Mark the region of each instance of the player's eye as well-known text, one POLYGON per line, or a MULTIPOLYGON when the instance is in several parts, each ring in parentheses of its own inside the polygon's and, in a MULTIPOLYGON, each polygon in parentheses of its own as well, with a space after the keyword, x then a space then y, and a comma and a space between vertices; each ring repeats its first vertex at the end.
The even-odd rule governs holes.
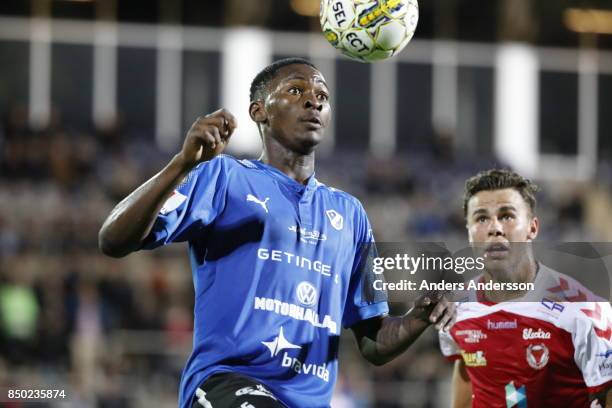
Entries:
POLYGON ((300 88, 296 87, 292 87, 290 88, 289 88, 288 92, 293 95, 299 95, 303 92, 302 91, 300 88))
POLYGON ((317 95, 318 100, 325 102, 327 102, 329 99, 329 95, 328 95, 324 93, 321 93, 317 95))
POLYGON ((476 222, 481 223, 483 223, 487 221, 487 217, 485 216, 480 216, 476 218, 476 222))
POLYGON ((514 219, 514 216, 511 214, 506 214, 502 215, 501 219, 505 221, 509 221, 514 219))

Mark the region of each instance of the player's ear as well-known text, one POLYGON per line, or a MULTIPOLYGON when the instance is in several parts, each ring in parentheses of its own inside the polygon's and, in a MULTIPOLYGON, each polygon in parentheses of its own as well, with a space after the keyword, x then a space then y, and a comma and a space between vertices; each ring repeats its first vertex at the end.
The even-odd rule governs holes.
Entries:
POLYGON ((265 111, 263 101, 254 101, 250 103, 249 109, 249 113, 252 120, 258 124, 265 122, 267 119, 267 115, 265 111))
POLYGON ((529 222, 529 229, 528 235, 527 237, 529 241, 533 240, 537 237, 539 230, 539 220, 536 216, 532 216, 529 222))

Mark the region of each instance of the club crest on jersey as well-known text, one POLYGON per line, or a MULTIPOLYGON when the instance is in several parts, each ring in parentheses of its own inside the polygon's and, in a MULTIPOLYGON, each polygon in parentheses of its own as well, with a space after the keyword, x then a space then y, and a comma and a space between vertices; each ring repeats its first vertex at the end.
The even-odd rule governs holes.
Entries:
POLYGON ((267 196, 263 201, 251 194, 247 194, 246 199, 247 202, 253 202, 259 205, 263 208, 266 213, 270 213, 267 206, 267 202, 271 199, 267 196))
POLYGON ((530 367, 539 370, 545 367, 549 360, 549 351, 547 347, 542 343, 538 344, 531 344, 527 347, 526 354, 526 359, 530 367))
POLYGON ((339 231, 342 230, 343 226, 343 216, 336 211, 332 209, 326 211, 326 214, 333 228, 339 231))
POLYGON ((316 304, 318 298, 317 295, 317 291, 315 287, 309 282, 303 281, 297 286, 296 291, 297 298, 299 302, 303 305, 308 307, 313 306, 316 304))

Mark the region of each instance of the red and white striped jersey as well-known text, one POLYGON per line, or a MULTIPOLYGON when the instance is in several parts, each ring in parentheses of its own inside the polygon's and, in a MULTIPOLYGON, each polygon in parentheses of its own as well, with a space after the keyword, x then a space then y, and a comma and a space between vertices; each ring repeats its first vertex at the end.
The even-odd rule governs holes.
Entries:
POLYGON ((473 407, 491 408, 530 407, 598 407, 598 401, 589 402, 589 394, 595 394, 612 386, 612 309, 609 302, 597 297, 573 279, 541 265, 535 281, 535 289, 519 301, 495 303, 485 301, 481 292, 472 291, 468 295, 468 301, 459 304, 457 322, 448 333, 440 331, 440 343, 443 354, 451 360, 463 359, 472 384, 473 407))

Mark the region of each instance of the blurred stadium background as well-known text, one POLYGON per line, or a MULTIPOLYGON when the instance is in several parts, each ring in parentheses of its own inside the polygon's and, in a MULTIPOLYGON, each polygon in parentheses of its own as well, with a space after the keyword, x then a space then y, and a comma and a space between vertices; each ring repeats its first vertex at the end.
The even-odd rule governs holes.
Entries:
MULTIPOLYGON (((368 66, 338 56, 318 32, 318 0, 201 1, 197 0, 1 0, 0 5, 0 327, 0 386, 25 389, 40 388, 65 389, 68 399, 47 406, 92 407, 176 407, 177 382, 191 343, 192 287, 185 247, 178 246, 117 260, 103 257, 97 250, 97 229, 114 204, 165 164, 196 116, 224 107, 238 115, 240 126, 230 146, 235 155, 256 157, 259 140, 246 114, 249 84, 255 72, 274 59, 292 55, 312 58, 331 84, 335 118, 329 137, 318 155, 318 179, 350 192, 364 201, 379 241, 465 241, 460 198, 465 177, 493 165, 512 167, 538 181, 544 189, 539 198, 544 240, 612 241, 612 41, 612 5, 609 1, 477 0, 421 0, 420 22, 413 42, 393 60, 368 66)), ((408 353, 384 367, 372 368, 359 358, 351 336, 343 336, 340 378, 333 407, 448 407, 450 367, 439 355, 435 333, 431 330, 408 353)))

